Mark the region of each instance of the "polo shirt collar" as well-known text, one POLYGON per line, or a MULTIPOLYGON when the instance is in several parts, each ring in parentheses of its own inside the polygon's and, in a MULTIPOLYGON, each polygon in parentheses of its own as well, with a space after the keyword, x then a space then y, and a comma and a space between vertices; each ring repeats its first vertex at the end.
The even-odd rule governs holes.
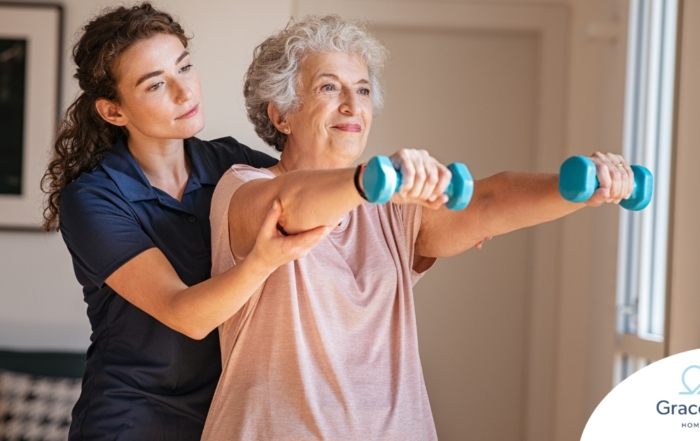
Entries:
MULTIPOLYGON (((113 144, 111 151, 103 160, 101 164, 125 198, 131 202, 159 199, 158 195, 145 176, 143 172, 123 140, 120 140, 113 144)), ((184 193, 186 194, 199 188, 204 184, 215 185, 218 181, 204 166, 200 151, 201 140, 194 138, 184 140, 185 149, 191 160, 191 172, 184 193)))
POLYGON ((206 162, 202 156, 202 152, 206 147, 201 139, 193 138, 186 139, 184 143, 186 151, 190 157, 191 165, 190 181, 194 181, 196 179, 199 183, 207 185, 215 185, 218 183, 220 176, 217 176, 216 173, 212 173, 212 168, 205 165, 206 162))

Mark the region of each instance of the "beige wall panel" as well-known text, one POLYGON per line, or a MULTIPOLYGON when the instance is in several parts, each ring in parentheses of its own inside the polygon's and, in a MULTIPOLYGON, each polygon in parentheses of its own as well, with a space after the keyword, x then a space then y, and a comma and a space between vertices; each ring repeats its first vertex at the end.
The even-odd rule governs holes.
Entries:
POLYGON ((697 170, 700 159, 700 91, 700 2, 693 0, 682 1, 682 27, 680 61, 678 104, 677 111, 677 135, 674 182, 675 197, 671 223, 673 228, 670 278, 669 355, 693 349, 700 348, 700 321, 697 316, 700 309, 700 235, 700 203, 697 196, 700 191, 700 174, 697 170))
MULTIPOLYGON (((391 60, 385 78, 387 93, 385 111, 375 121, 366 156, 391 152, 403 147, 425 148, 444 162, 464 161, 476 177, 483 177, 503 169, 528 170, 533 169, 538 85, 538 38, 535 34, 431 30, 391 29, 378 27, 375 34, 391 50, 391 60)), ((507 441, 521 439, 523 410, 524 374, 525 317, 531 282, 532 231, 523 231, 497 238, 487 243, 482 251, 474 249, 456 257, 440 260, 416 287, 416 303, 423 368, 439 435, 444 440, 473 439, 507 441)))

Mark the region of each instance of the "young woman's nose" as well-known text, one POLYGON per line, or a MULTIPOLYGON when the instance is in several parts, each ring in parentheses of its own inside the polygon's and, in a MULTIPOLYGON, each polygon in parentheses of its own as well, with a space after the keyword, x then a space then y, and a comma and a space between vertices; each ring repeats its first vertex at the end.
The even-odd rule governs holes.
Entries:
POLYGON ((174 86, 174 94, 176 102, 181 103, 185 102, 191 99, 193 94, 192 87, 191 89, 190 85, 183 81, 177 81, 174 86))

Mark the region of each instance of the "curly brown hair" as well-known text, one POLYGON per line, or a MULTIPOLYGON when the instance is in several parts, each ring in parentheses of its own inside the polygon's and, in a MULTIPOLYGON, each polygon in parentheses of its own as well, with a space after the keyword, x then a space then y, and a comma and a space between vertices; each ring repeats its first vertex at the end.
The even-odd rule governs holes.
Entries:
POLYGON ((189 38, 170 14, 155 9, 150 3, 146 2, 130 7, 118 7, 104 11, 85 26, 82 35, 73 48, 72 55, 77 68, 74 77, 79 81, 80 95, 68 108, 59 124, 52 158, 41 182, 42 191, 46 193, 43 228, 47 231, 59 229, 60 201, 62 190, 82 173, 92 169, 103 159, 117 140, 127 139, 128 133, 125 128, 112 125, 103 120, 96 109, 95 102, 102 98, 118 103, 117 81, 113 71, 115 59, 135 42, 161 34, 175 35, 187 48, 189 38))

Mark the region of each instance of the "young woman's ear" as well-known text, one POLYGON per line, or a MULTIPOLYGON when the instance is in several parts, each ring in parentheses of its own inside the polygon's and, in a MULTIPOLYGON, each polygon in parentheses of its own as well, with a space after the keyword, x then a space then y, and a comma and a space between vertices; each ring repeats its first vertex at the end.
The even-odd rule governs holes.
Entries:
POLYGON ((287 120, 282 116, 277 108, 274 104, 270 102, 267 109, 268 116, 275 127, 281 132, 287 134, 291 134, 291 129, 287 120))
POLYGON ((100 98, 95 102, 95 106, 97 111, 102 118, 102 119, 111 124, 117 126, 124 126, 128 123, 128 119, 122 114, 121 110, 118 105, 106 99, 100 98))

